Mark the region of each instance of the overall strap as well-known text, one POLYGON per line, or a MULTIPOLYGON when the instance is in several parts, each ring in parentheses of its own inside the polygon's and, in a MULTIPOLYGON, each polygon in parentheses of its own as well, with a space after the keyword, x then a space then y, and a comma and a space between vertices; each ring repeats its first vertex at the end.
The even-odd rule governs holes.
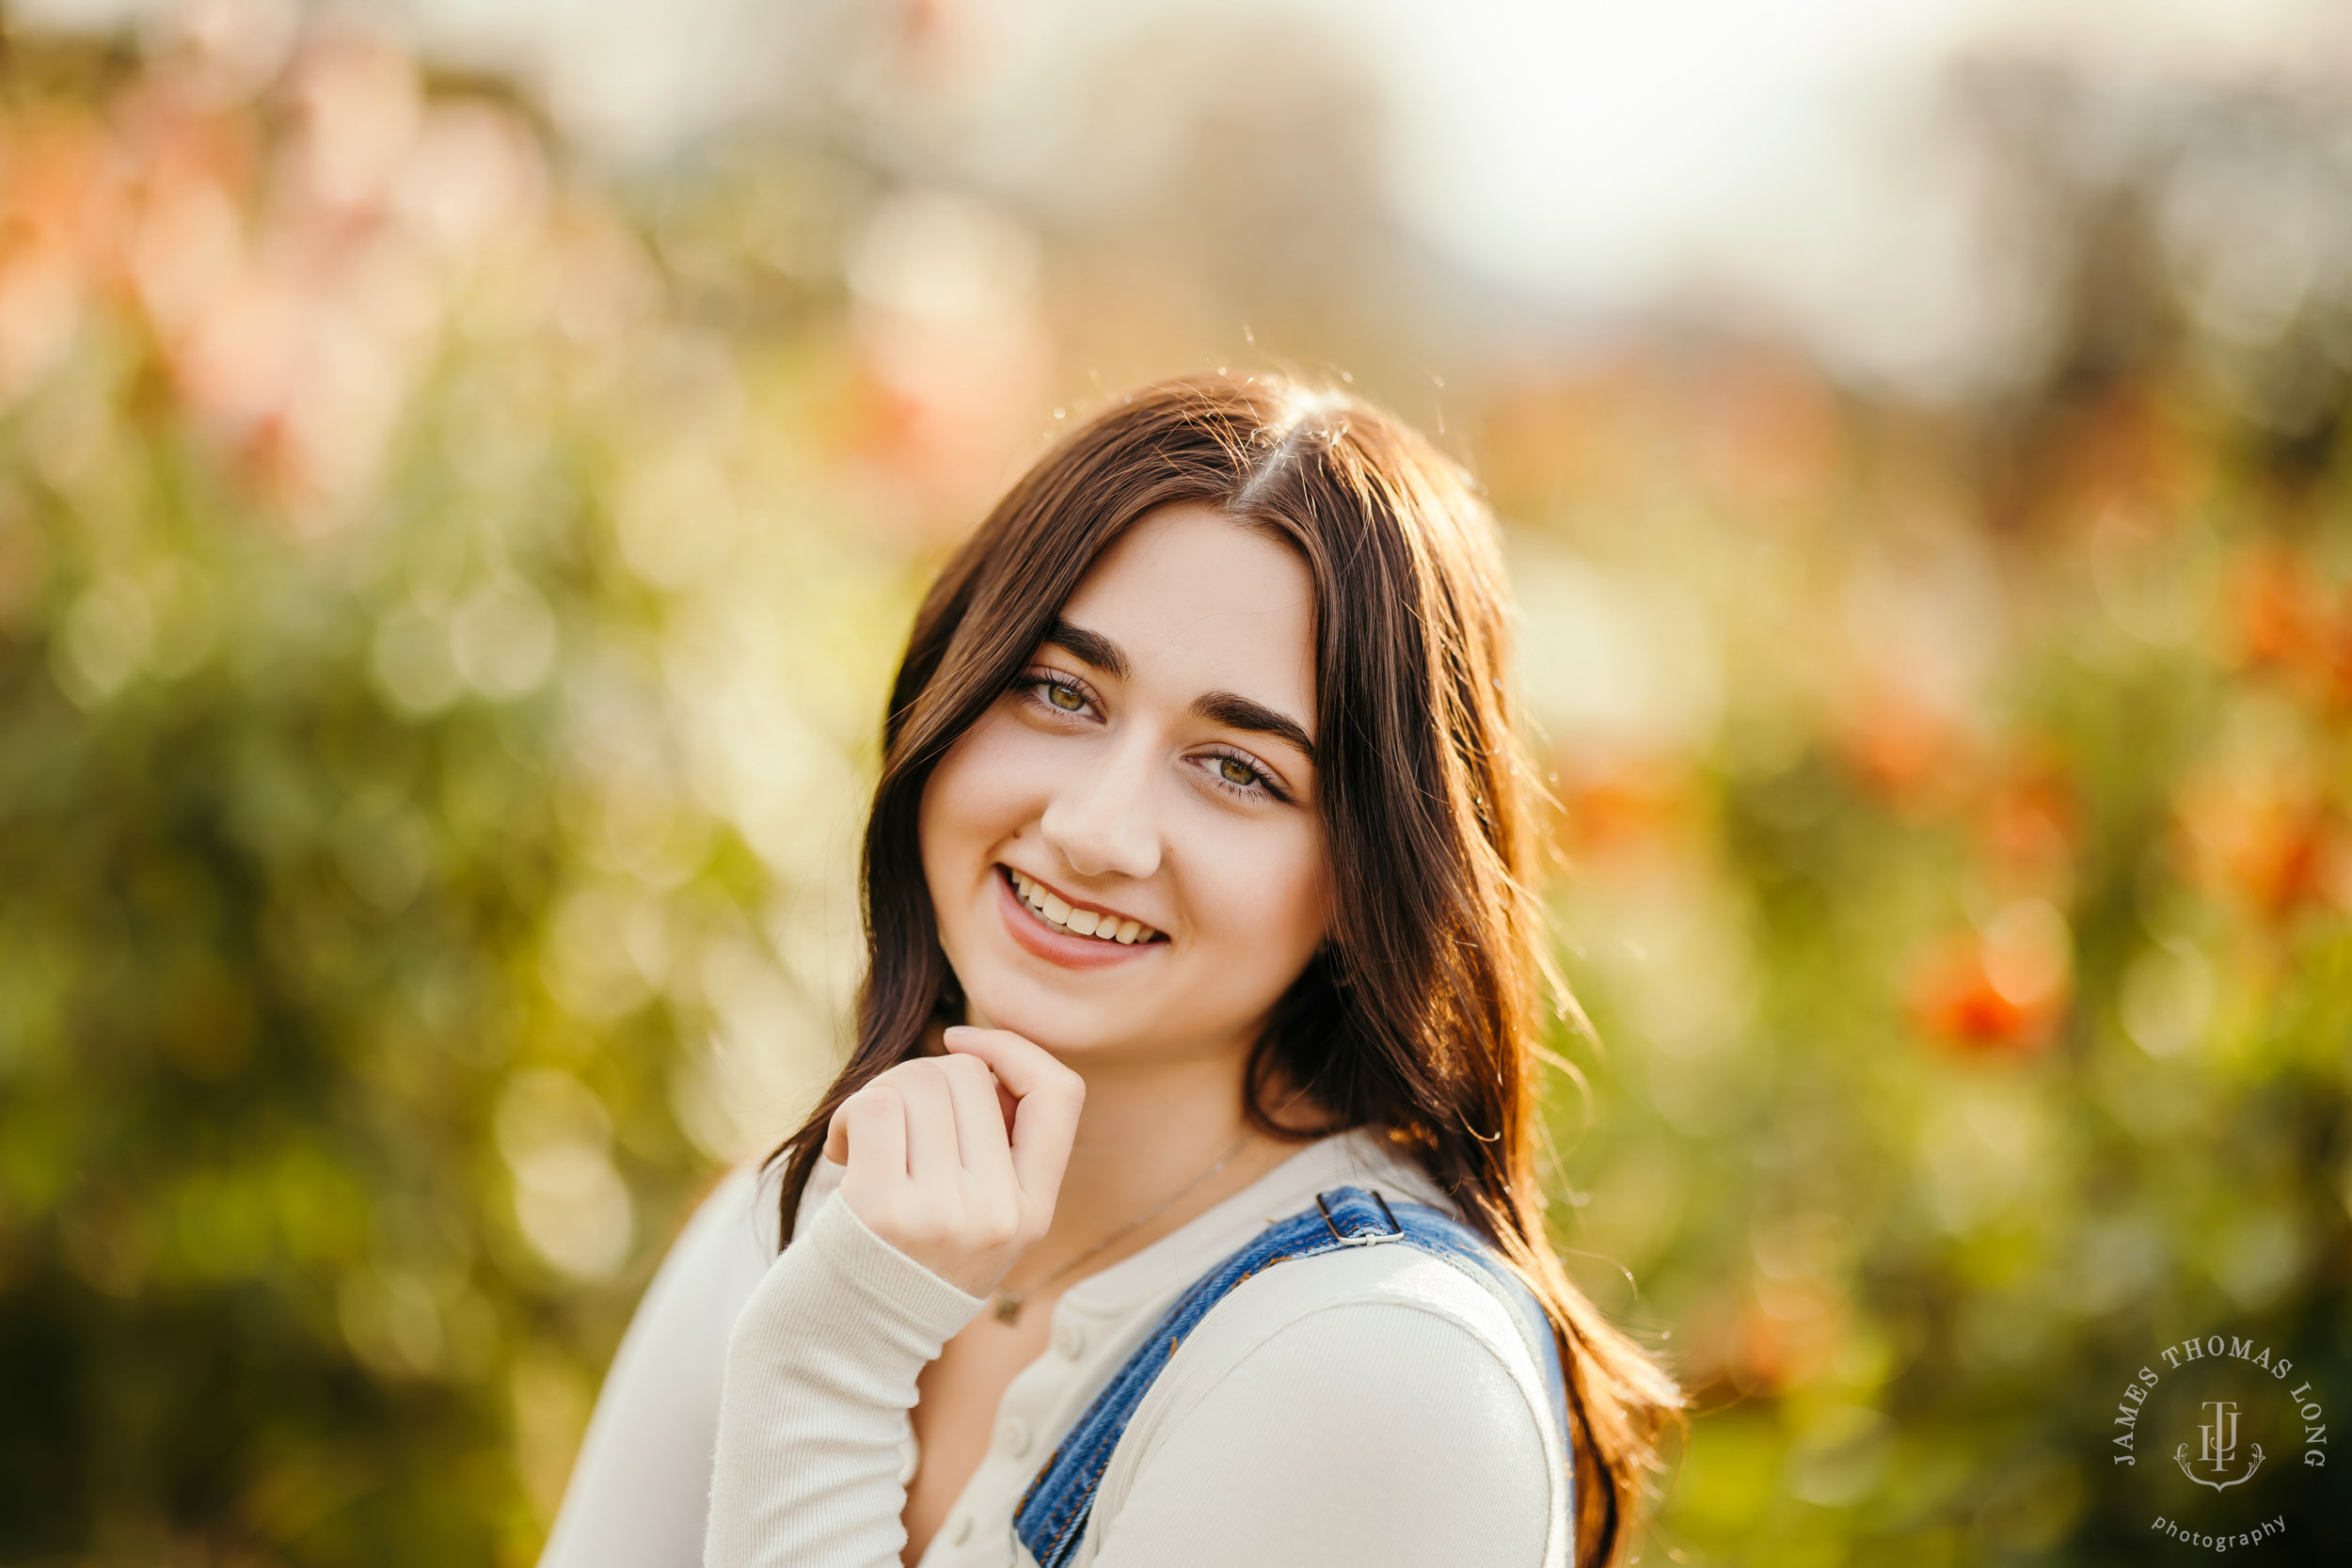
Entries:
POLYGON ((1555 1337, 1535 1297, 1482 1236, 1454 1217, 1422 1204, 1390 1203, 1377 1193, 1350 1186, 1321 1194, 1314 1207, 1277 1222, 1213 1268, 1182 1296, 1081 1416, 1023 1497, 1014 1520, 1015 1533, 1041 1568, 1065 1568, 1082 1541, 1100 1483, 1115 1449, 1146 1394, 1178 1347, 1210 1310, 1246 1280, 1275 1264, 1355 1246, 1402 1243, 1454 1264, 1505 1303, 1538 1366, 1544 1368, 1548 1391, 1564 1443, 1567 1428, 1565 1386, 1555 1337))

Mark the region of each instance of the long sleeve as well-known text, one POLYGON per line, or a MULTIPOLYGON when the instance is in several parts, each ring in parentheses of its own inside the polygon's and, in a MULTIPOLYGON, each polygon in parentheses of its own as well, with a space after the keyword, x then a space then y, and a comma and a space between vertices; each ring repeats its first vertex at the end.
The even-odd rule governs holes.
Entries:
POLYGON ((637 1309, 604 1383, 539 1568, 692 1568, 701 1562, 710 1485, 712 1435, 717 1423, 728 1333, 775 1255, 775 1213, 762 1202, 759 1171, 747 1164, 725 1177, 696 1211, 653 1279, 637 1309))
POLYGON ((755 1289, 728 1341, 703 1561, 710 1568, 898 1568, 904 1543, 901 1446, 920 1371, 976 1314, 983 1302, 946 1282, 875 1235, 836 1194, 826 1199, 755 1289))
POLYGON ((1439 1562, 1535 1568, 1553 1562, 1552 1487, 1540 1418, 1492 1350, 1454 1320, 1408 1305, 1352 1304, 1310 1314, 1266 1339, 1147 1439, 1126 1493, 1106 1522, 1099 1507, 1092 1568, 1419 1568, 1439 1562))

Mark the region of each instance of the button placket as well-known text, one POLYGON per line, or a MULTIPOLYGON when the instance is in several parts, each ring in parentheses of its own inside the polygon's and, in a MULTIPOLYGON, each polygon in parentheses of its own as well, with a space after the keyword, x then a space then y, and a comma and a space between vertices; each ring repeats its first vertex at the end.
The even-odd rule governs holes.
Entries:
POLYGON ((1028 1425, 1017 1418, 1009 1417, 1000 1423, 997 1433, 997 1448, 1000 1452, 1011 1458, 1018 1458, 1026 1453, 1030 1446, 1031 1436, 1028 1425))

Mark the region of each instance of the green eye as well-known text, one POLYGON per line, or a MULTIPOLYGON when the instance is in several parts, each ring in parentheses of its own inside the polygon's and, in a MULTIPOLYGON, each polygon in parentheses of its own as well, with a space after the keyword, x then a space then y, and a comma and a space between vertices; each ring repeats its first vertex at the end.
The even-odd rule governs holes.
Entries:
POLYGON ((1227 782, 1238 787, 1247 787, 1257 784, 1260 779, 1253 768, 1231 757, 1220 758, 1219 768, 1221 777, 1227 782))
POLYGON ((1075 711, 1084 706, 1086 700, 1082 693, 1070 687, 1055 685, 1048 688, 1048 699, 1054 705, 1065 711, 1075 711))

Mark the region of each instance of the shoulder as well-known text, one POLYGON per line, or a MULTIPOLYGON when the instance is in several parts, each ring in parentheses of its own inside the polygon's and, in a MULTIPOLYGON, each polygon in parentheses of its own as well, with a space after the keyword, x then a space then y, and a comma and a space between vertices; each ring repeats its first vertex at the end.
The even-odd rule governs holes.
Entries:
POLYGON ((712 1379, 723 1363, 726 1340, 736 1320, 779 1252, 778 1169, 749 1161, 727 1171, 694 1208, 676 1235, 642 1296, 609 1378, 635 1371, 646 1357, 671 1368, 689 1363, 712 1379))
POLYGON ((726 1173, 693 1211, 649 1284, 608 1370, 544 1555, 540 1568, 615 1568, 650 1561, 699 1561, 728 1335, 777 1249, 776 1177, 749 1163, 726 1173))
POLYGON ((1254 1368, 1325 1358, 1314 1347, 1340 1342, 1395 1363, 1383 1369, 1391 1398, 1517 1407, 1499 1412, 1542 1425, 1544 1374, 1502 1300, 1457 1265, 1408 1244, 1382 1244, 1330 1252, 1269 1267, 1239 1286, 1205 1318, 1174 1356, 1163 1380, 1177 1400, 1254 1368))
POLYGON ((779 1255, 781 1236, 779 1203, 782 1164, 744 1162, 727 1171, 694 1208, 671 1248, 669 1261, 701 1265, 731 1275, 758 1274, 779 1255))
POLYGON ((1302 1513, 1320 1521, 1312 1555, 1328 1552, 1335 1517, 1374 1495, 1403 1504, 1345 1560, 1374 1562, 1471 1559, 1501 1563, 1560 1562, 1566 1537, 1567 1478, 1540 1370, 1502 1302, 1453 1263, 1404 1244, 1379 1244, 1286 1261, 1254 1275, 1206 1315, 1170 1358, 1115 1453, 1101 1493, 1107 1536, 1132 1542, 1168 1530, 1206 1495, 1220 1497, 1219 1514, 1262 1538, 1285 1516, 1302 1513))
POLYGON ((734 1320, 779 1251, 776 1168, 748 1162, 728 1171, 693 1210, 665 1256, 640 1304, 623 1350, 655 1350, 716 1365, 734 1320))

